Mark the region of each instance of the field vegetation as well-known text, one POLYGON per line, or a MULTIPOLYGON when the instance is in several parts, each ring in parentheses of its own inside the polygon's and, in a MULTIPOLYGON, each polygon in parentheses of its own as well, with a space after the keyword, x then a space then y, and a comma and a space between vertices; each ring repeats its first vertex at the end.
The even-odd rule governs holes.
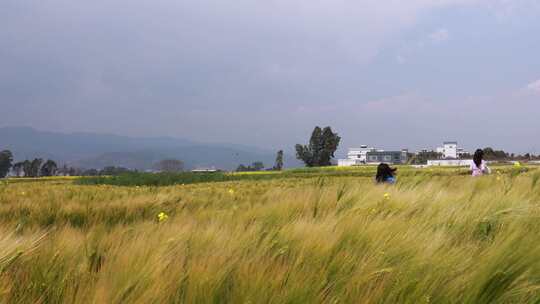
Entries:
POLYGON ((491 176, 473 179, 460 170, 445 168, 431 170, 401 167, 397 185, 391 186, 374 185, 372 178, 373 168, 292 170, 278 173, 199 175, 154 175, 168 181, 156 182, 145 174, 106 178, 37 180, 33 182, 3 182, 0 186, 0 303, 539 303, 540 296, 540 170, 508 167, 496 168, 491 176))
MULTIPOLYGON (((157 186, 180 185, 199 183, 216 182, 249 181, 294 178, 309 178, 307 179, 326 177, 373 177, 376 172, 376 166, 340 167, 334 166, 324 167, 299 168, 281 171, 250 171, 240 172, 192 173, 188 172, 182 173, 151 173, 129 172, 113 176, 103 176, 85 177, 78 179, 77 184, 88 185, 145 186, 157 186)), ((402 177, 421 176, 444 176, 469 175, 469 169, 448 167, 430 168, 425 168, 421 170, 408 166, 397 166, 402 177)), ((529 171, 531 168, 523 167, 511 167, 500 166, 496 168, 497 172, 502 173, 515 175, 529 171)))

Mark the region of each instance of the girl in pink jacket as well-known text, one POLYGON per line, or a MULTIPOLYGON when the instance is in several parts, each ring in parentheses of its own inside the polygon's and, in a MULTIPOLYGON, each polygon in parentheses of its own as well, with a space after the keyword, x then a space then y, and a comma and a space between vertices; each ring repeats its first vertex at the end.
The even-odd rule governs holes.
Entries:
POLYGON ((486 162, 483 158, 484 154, 483 150, 479 149, 477 149, 474 154, 473 158, 473 162, 471 164, 470 169, 472 172, 472 176, 481 176, 485 174, 490 174, 492 170, 488 167, 486 162))

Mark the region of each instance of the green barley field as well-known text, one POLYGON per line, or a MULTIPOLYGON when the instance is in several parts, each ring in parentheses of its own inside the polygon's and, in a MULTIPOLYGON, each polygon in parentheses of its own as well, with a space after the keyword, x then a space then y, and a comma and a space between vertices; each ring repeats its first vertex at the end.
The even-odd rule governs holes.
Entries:
POLYGON ((299 169, 276 173, 200 175, 129 175, 113 178, 55 178, 39 180, 9 180, 0 183, 0 303, 371 303, 540 303, 540 169, 500 167, 490 177, 470 178, 463 169, 416 169, 401 167, 397 185, 383 186, 373 184, 374 168, 340 169, 299 169))

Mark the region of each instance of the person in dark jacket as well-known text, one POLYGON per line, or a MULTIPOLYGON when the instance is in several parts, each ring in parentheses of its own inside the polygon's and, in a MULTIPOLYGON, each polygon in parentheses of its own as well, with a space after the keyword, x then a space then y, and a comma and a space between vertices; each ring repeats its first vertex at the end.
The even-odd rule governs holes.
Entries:
POLYGON ((388 164, 384 163, 380 163, 377 168, 376 181, 378 183, 385 183, 394 184, 396 181, 395 173, 397 170, 397 168, 391 168, 388 164))

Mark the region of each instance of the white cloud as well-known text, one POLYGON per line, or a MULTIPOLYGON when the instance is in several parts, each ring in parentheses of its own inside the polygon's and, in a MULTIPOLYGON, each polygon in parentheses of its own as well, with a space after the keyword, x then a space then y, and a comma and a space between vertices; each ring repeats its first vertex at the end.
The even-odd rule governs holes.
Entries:
POLYGON ((435 43, 438 43, 447 41, 449 39, 450 35, 448 30, 443 28, 444 29, 439 29, 429 35, 429 40, 435 43))
POLYGON ((482 2, 489 10, 489 11, 501 21, 507 22, 508 21, 513 21, 530 18, 537 18, 537 15, 540 10, 540 1, 536 0, 483 0, 482 2))
POLYGON ((537 80, 527 85, 527 90, 531 92, 533 92, 537 94, 540 94, 540 79, 537 80))

